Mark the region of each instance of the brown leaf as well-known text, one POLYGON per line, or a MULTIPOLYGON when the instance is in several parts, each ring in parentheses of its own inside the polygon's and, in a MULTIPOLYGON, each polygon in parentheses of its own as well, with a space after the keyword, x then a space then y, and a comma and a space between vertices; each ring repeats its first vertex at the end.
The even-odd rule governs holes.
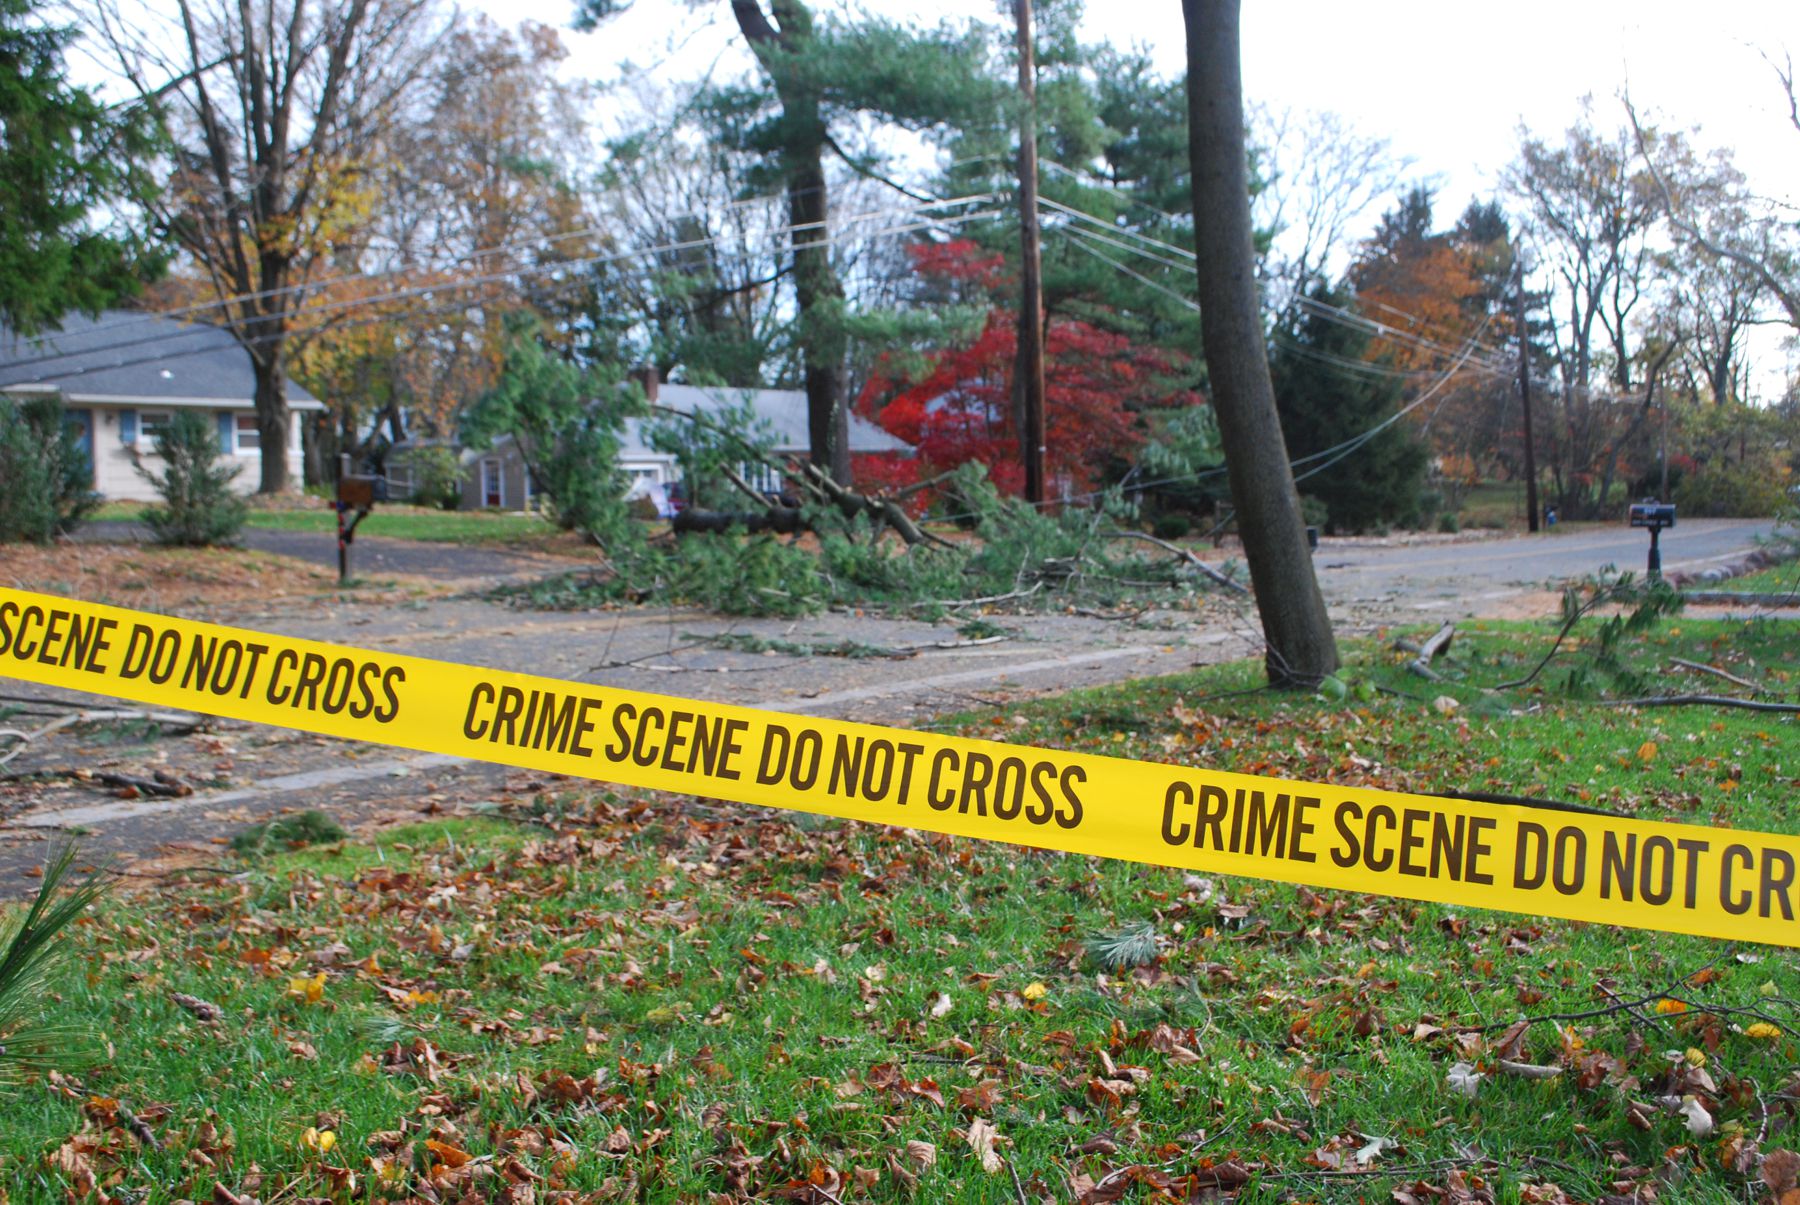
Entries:
POLYGON ((1800 1182, 1800 1154, 1787 1150, 1775 1150, 1764 1154, 1761 1161, 1760 1176, 1763 1182, 1777 1198, 1789 1191, 1795 1189, 1800 1182))
POLYGON ((991 1111, 1000 1100, 1001 1081, 989 1078, 981 1081, 974 1086, 958 1090, 958 1105, 978 1113, 991 1111))
POLYGON ((985 1173, 994 1174, 1000 1171, 1004 1162, 994 1148, 999 1135, 990 1122, 978 1117, 971 1122, 967 1134, 967 1142, 979 1161, 985 1173))
POLYGON ((446 1167, 452 1169, 460 1168, 469 1163, 472 1157, 469 1153, 455 1146, 432 1139, 426 1139, 425 1146, 438 1161, 446 1167))
POLYGON ((1529 1021, 1521 1020, 1512 1024, 1495 1040, 1489 1046, 1496 1058, 1524 1062, 1523 1039, 1530 1025, 1529 1021))
POLYGON ((933 1143, 917 1140, 909 1140, 905 1146, 907 1161, 920 1172, 930 1171, 935 1165, 937 1160, 937 1149, 933 1143))

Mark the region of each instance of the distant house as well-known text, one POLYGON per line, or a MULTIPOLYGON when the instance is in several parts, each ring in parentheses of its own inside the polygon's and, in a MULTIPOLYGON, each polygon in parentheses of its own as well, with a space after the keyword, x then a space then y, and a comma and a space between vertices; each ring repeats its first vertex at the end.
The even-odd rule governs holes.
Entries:
MULTIPOLYGON (((0 327, 0 392, 16 397, 45 393, 57 395, 91 462, 94 489, 107 499, 155 500, 154 488, 135 470, 139 464, 152 469, 160 464, 153 452, 154 437, 180 409, 212 414, 225 456, 244 465, 233 486, 244 494, 257 489, 262 448, 254 408, 254 375, 248 354, 229 332, 215 326, 126 311, 106 311, 94 320, 78 314, 65 318, 63 330, 28 338, 0 327)), ((323 403, 290 381, 287 386, 288 405, 296 412, 324 410, 323 403)), ((300 423, 290 423, 289 470, 296 482, 302 475, 300 423)))
MULTIPOLYGON (((776 458, 806 455, 809 449, 806 394, 799 390, 718 388, 658 383, 652 376, 642 381, 656 406, 686 414, 716 416, 749 403, 772 444, 776 458)), ((510 437, 501 437, 488 450, 462 449, 458 456, 464 468, 462 502, 464 509, 528 509, 536 493, 518 446, 510 437)), ((663 497, 680 476, 675 455, 650 447, 646 430, 656 419, 627 419, 619 459, 620 468, 630 477, 631 494, 663 497)), ((854 414, 850 416, 850 450, 853 455, 881 453, 911 456, 912 446, 854 414)), ((399 499, 409 492, 413 481, 406 451, 420 443, 396 445, 388 460, 391 495, 399 499)), ((748 483, 773 493, 782 487, 775 471, 761 465, 745 467, 748 483)))

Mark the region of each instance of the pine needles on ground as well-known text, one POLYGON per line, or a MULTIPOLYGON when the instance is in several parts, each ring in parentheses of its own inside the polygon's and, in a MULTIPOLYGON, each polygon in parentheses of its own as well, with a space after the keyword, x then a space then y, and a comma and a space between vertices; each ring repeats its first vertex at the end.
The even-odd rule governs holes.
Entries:
POLYGON ((75 866, 76 845, 66 845, 46 863, 39 892, 16 925, 0 925, 0 1082, 24 1072, 80 1063, 91 1056, 89 1036, 78 1027, 35 1020, 47 1000, 47 987, 52 969, 68 948, 62 932, 105 892, 104 871, 96 868, 65 889, 75 866))
POLYGON ((1138 922, 1116 931, 1091 937, 1084 944, 1087 954, 1103 970, 1114 973, 1152 964, 1160 955, 1162 943, 1151 922, 1138 922))

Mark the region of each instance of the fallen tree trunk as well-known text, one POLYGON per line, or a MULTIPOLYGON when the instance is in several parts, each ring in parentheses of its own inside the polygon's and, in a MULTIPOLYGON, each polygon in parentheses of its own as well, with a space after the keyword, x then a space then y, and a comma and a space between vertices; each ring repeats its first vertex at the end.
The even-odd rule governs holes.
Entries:
MULTIPOLYGON (((910 486, 893 496, 863 494, 835 481, 829 473, 805 459, 776 464, 758 447, 703 415, 660 406, 653 409, 691 422, 734 443, 745 458, 794 477, 814 500, 832 507, 849 520, 861 515, 872 521, 878 535, 883 526, 894 530, 907 545, 930 544, 946 548, 955 547, 951 542, 923 530, 901 505, 900 500, 941 480, 947 474, 910 486)), ((815 530, 801 509, 784 506, 752 488, 738 473, 727 468, 724 474, 734 487, 763 508, 760 512, 699 512, 685 522, 686 511, 677 515, 671 526, 676 533, 719 533, 736 526, 752 532, 771 531, 789 534, 815 530)))
POLYGON ((671 521, 671 530, 678 535, 701 533, 719 534, 736 528, 750 534, 770 533, 795 534, 811 531, 802 511, 795 508, 772 506, 762 511, 753 512, 705 511, 685 510, 677 513, 671 521))

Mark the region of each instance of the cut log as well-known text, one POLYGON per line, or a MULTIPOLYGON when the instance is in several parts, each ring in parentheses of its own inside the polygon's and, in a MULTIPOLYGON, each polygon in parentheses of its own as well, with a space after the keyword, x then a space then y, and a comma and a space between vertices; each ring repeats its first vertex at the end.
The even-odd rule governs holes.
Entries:
POLYGON ((1418 654, 1408 667, 1412 673, 1432 681, 1441 681, 1442 677, 1432 667, 1431 662, 1448 650, 1455 636, 1455 625, 1447 621, 1419 647, 1418 654))

